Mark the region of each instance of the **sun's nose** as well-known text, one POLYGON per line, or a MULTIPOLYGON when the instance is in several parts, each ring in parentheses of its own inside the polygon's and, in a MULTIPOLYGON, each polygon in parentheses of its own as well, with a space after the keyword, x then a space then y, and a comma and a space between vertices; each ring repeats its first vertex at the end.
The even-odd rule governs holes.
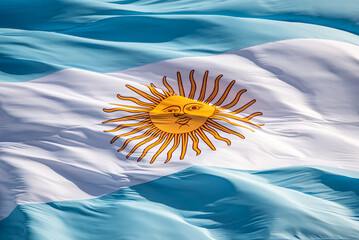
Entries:
POLYGON ((176 117, 179 117, 184 115, 184 113, 174 113, 175 118, 176 117))

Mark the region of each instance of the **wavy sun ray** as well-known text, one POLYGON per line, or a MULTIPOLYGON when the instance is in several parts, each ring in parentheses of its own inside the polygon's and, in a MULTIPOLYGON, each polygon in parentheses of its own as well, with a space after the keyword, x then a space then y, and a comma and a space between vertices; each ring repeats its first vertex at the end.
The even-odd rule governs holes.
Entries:
POLYGON ((193 143, 192 148, 197 154, 197 157, 201 152, 201 151, 198 147, 198 145, 199 141, 197 135, 196 137, 195 131, 193 131, 189 133, 191 140, 192 138, 193 143))
POLYGON ((182 80, 180 72, 177 72, 177 78, 179 90, 179 92, 181 96, 185 96, 184 88, 183 87, 182 80))
POLYGON ((165 162, 166 164, 171 158, 173 153, 178 147, 180 143, 180 135, 176 134, 174 137, 174 143, 172 147, 168 152, 167 154, 167 158, 165 162))
MULTIPOLYGON (((242 94, 246 92, 247 91, 246 89, 242 89, 242 90, 238 92, 236 96, 231 103, 230 103, 226 105, 221 107, 221 108, 226 109, 228 109, 236 105, 238 102, 242 94)), ((228 93, 227 94, 228 96, 228 93)))
POLYGON ((161 132, 158 130, 156 130, 153 134, 146 139, 135 145, 131 150, 126 157, 127 158, 134 153, 136 149, 145 144, 148 142, 149 142, 157 137, 161 132))
POLYGON ((115 136, 111 141, 111 143, 115 142, 118 138, 127 136, 131 135, 135 133, 137 133, 145 129, 148 129, 150 125, 151 127, 152 125, 152 123, 148 123, 150 124, 147 124, 143 126, 136 128, 129 132, 115 136))
POLYGON ((203 141, 213 150, 217 150, 216 149, 212 143, 205 134, 202 130, 201 128, 200 128, 196 130, 196 134, 197 132, 198 134, 203 141))
POLYGON ((173 89, 168 83, 166 79, 166 76, 164 76, 162 80, 164 85, 168 90, 171 94, 174 94, 174 90, 173 89))
POLYGON ((154 126, 152 127, 145 132, 144 134, 130 138, 125 141, 123 145, 120 149, 118 149, 119 152, 125 149, 128 144, 132 141, 137 140, 142 138, 147 137, 151 134, 156 131, 158 131, 154 126))
POLYGON ((121 124, 119 125, 115 128, 111 130, 104 130, 104 132, 112 132, 119 131, 121 129, 128 127, 132 127, 144 125, 151 122, 150 121, 149 119, 148 119, 144 119, 146 120, 143 120, 137 123, 127 124, 121 124))
POLYGON ((203 102, 207 104, 209 103, 215 98, 219 90, 219 82, 223 75, 220 75, 215 79, 215 83, 213 91, 210 96, 209 96, 207 100, 206 100, 203 102))
POLYGON ((191 88, 190 93, 188 97, 188 98, 193 99, 196 91, 196 84, 194 80, 193 73, 194 75, 194 71, 193 69, 190 73, 189 77, 191 84, 191 88))
POLYGON ((238 114, 243 112, 254 104, 257 100, 253 99, 235 110, 228 110, 237 105, 242 95, 248 90, 244 89, 239 91, 229 104, 223 105, 230 93, 235 83, 235 79, 231 81, 217 101, 213 103, 220 91, 220 81, 223 75, 219 75, 215 78, 213 88, 211 93, 205 101, 209 71, 205 71, 197 100, 194 99, 196 94, 197 88, 196 82, 194 78, 194 69, 189 74, 190 88, 188 96, 186 95, 182 77, 180 72, 177 72, 178 95, 174 90, 172 86, 167 82, 166 76, 162 77, 162 82, 167 90, 160 90, 152 83, 147 87, 150 93, 144 91, 127 84, 126 87, 150 102, 146 102, 134 97, 127 97, 117 94, 118 98, 123 101, 130 101, 138 105, 135 106, 120 104, 110 104, 117 107, 103 109, 105 113, 124 112, 133 113, 133 115, 116 118, 107 120, 101 123, 110 123, 132 121, 139 121, 134 123, 126 123, 120 124, 112 130, 104 130, 104 132, 115 132, 120 131, 125 128, 135 128, 127 132, 119 134, 113 137, 110 143, 113 143, 120 138, 134 135, 124 141, 123 146, 117 150, 120 152, 127 148, 131 141, 141 140, 133 146, 126 156, 127 159, 137 150, 143 146, 145 146, 137 160, 139 162, 154 148, 159 146, 151 158, 150 163, 152 163, 168 148, 165 163, 169 162, 173 154, 181 144, 179 157, 182 161, 187 153, 187 148, 190 138, 192 142, 192 148, 198 156, 202 152, 198 147, 200 140, 207 144, 212 150, 217 150, 207 134, 211 135, 215 139, 226 142, 229 147, 231 144, 231 140, 221 136, 218 131, 234 135, 244 139, 244 135, 236 131, 239 128, 254 131, 253 129, 242 124, 246 124, 260 128, 263 124, 252 123, 251 119, 262 114, 261 112, 255 112, 245 117, 238 116, 238 114), (221 121, 236 127, 235 131, 220 123, 221 121))
POLYGON ((214 104, 212 105, 217 106, 218 106, 222 104, 225 100, 227 98, 228 94, 233 86, 235 82, 235 80, 233 80, 227 87, 221 98, 214 104))
POLYGON ((168 134, 169 133, 162 132, 159 137, 156 141, 145 148, 140 157, 139 157, 137 161, 138 161, 138 162, 142 160, 142 158, 146 155, 149 150, 158 145, 163 141, 168 134))
POLYGON ((146 103, 137 99, 133 97, 126 97, 122 96, 119 94, 117 94, 117 97, 122 100, 128 100, 133 102, 141 106, 149 107, 153 108, 157 105, 154 104, 148 103, 146 103))
POLYGON ((167 138, 164 143, 163 143, 159 149, 152 158, 150 163, 153 163, 155 160, 159 155, 159 154, 163 152, 163 151, 169 144, 172 140, 174 136, 173 134, 168 134, 167 138))
POLYGON ((203 124, 203 130, 207 131, 208 132, 213 135, 216 139, 223 141, 225 141, 229 147, 231 144, 230 140, 226 138, 220 136, 218 132, 216 132, 216 131, 205 124, 204 126, 203 124))
POLYGON ((206 71, 204 75, 201 89, 200 95, 198 99, 198 101, 202 102, 205 96, 207 81, 209 71, 206 71))
POLYGON ((115 122, 124 121, 133 120, 142 119, 147 117, 150 115, 147 113, 143 113, 145 114, 138 114, 130 116, 121 117, 121 118, 112 119, 102 122, 103 123, 115 122))

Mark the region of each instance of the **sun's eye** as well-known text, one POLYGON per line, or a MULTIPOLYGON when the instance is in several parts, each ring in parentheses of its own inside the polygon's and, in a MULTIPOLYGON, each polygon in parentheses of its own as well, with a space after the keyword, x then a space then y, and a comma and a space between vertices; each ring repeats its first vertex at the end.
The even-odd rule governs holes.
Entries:
POLYGON ((174 107, 169 107, 162 110, 163 112, 168 113, 176 113, 180 112, 180 108, 176 106, 172 106, 174 107))
POLYGON ((203 108, 203 106, 199 104, 191 104, 187 106, 186 105, 185 110, 190 111, 195 111, 199 110, 203 108))

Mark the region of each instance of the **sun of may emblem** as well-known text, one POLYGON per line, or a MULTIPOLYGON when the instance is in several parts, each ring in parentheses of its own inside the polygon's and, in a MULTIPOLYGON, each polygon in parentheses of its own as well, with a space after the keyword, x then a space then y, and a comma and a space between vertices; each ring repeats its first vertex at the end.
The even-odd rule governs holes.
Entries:
POLYGON ((217 101, 214 101, 219 91, 219 83, 222 75, 219 75, 214 82, 214 88, 211 94, 206 98, 206 92, 208 77, 208 70, 204 74, 198 100, 194 99, 197 88, 194 78, 194 69, 189 74, 191 88, 188 94, 185 93, 180 72, 177 72, 177 78, 179 93, 176 93, 172 87, 167 81, 165 76, 162 81, 167 90, 160 90, 153 84, 147 86, 151 94, 147 93, 129 85, 125 86, 137 94, 148 100, 148 103, 132 97, 117 95, 120 100, 133 101, 137 106, 114 104, 116 108, 103 109, 105 112, 110 113, 118 111, 125 111, 134 115, 117 118, 105 121, 102 123, 137 121, 134 123, 124 123, 111 130, 105 130, 105 132, 114 132, 119 131, 124 128, 130 127, 135 128, 128 132, 115 136, 110 142, 113 143, 120 138, 132 135, 135 135, 125 140, 122 146, 118 151, 124 150, 128 145, 132 141, 144 139, 135 145, 129 152, 126 157, 130 156, 142 145, 146 146, 137 161, 139 162, 154 147, 159 146, 157 150, 153 155, 150 163, 153 163, 158 156, 168 147, 167 154, 166 163, 170 160, 174 151, 180 147, 181 149, 180 159, 183 159, 187 151, 187 147, 190 138, 192 143, 192 149, 199 155, 201 151, 198 146, 200 140, 207 144, 212 150, 217 150, 208 136, 209 133, 215 138, 226 142, 228 146, 232 143, 230 140, 221 136, 218 131, 233 134, 244 139, 245 137, 237 131, 229 129, 220 123, 221 121, 239 127, 248 129, 254 131, 249 127, 242 125, 244 123, 249 126, 251 125, 259 128, 264 124, 256 124, 250 121, 253 118, 263 113, 256 112, 245 117, 241 117, 237 115, 255 103, 254 99, 235 110, 231 111, 230 108, 235 107, 243 93, 246 92, 246 88, 239 91, 231 102, 223 106, 223 104, 235 82, 234 80, 229 84, 217 101))

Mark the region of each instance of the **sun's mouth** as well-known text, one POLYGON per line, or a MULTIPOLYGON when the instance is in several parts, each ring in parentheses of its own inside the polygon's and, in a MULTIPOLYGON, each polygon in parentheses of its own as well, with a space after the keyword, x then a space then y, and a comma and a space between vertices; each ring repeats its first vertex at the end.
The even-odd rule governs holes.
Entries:
POLYGON ((191 118, 187 116, 179 118, 176 122, 177 123, 181 125, 187 125, 188 123, 192 118, 191 118))

